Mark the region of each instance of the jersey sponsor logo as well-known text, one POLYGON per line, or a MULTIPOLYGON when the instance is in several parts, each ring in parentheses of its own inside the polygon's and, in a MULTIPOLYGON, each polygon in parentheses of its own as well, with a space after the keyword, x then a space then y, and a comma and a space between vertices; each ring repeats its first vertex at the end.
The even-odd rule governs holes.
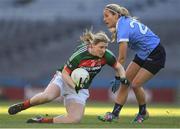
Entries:
POLYGON ((80 67, 86 69, 91 75, 93 71, 94 73, 95 71, 95 73, 101 69, 103 67, 101 66, 98 66, 94 67, 80 67))
POLYGON ((85 69, 91 74, 97 74, 97 72, 99 72, 101 70, 102 66, 106 64, 106 62, 105 58, 101 58, 103 59, 96 59, 98 60, 92 59, 82 60, 78 66, 79 67, 81 67, 85 69))
POLYGON ((79 63, 78 67, 92 67, 101 66, 106 64, 106 62, 105 58, 103 58, 101 59, 96 60, 92 59, 83 60, 79 63))

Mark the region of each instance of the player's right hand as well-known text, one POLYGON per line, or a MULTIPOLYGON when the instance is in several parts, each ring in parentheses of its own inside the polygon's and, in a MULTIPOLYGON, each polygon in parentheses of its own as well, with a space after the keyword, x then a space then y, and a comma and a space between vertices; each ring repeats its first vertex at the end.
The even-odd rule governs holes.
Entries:
POLYGON ((128 86, 130 85, 130 83, 127 78, 125 78, 115 77, 115 79, 111 81, 111 85, 112 89, 111 89, 114 94, 119 88, 121 83, 128 86))
POLYGON ((112 80, 110 84, 111 84, 111 91, 114 93, 119 89, 121 81, 119 81, 121 80, 115 77, 116 78, 112 80))

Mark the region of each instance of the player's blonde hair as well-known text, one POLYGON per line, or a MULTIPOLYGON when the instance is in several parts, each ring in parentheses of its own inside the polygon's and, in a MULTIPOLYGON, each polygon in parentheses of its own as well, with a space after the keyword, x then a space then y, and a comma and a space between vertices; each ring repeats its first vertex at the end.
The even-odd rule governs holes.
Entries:
MULTIPOLYGON (((129 17, 135 19, 139 19, 136 17, 132 17, 129 12, 128 9, 127 9, 124 7, 117 4, 109 4, 105 6, 105 9, 109 10, 112 14, 118 14, 120 18, 120 16, 122 16, 129 17)), ((111 38, 112 38, 111 42, 115 42, 116 36, 116 28, 110 28, 109 30, 112 34, 111 38)))
POLYGON ((100 31, 96 33, 93 33, 92 30, 87 30, 86 28, 86 31, 82 34, 84 35, 80 36, 80 40, 84 42, 82 43, 88 44, 86 45, 91 44, 98 44, 100 42, 109 43, 110 41, 110 40, 106 34, 104 33, 106 32, 100 31))
POLYGON ((106 5, 105 9, 107 9, 113 13, 117 13, 121 16, 131 17, 130 16, 130 14, 128 10, 124 7, 117 4, 109 4, 107 5, 106 5))

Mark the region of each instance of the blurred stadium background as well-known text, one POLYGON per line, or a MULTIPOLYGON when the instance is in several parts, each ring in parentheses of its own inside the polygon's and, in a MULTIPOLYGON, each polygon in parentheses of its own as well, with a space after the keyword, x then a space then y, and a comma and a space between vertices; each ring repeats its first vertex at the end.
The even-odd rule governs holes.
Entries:
MULTIPOLYGON (((145 87, 147 94, 147 98, 150 103, 161 103, 180 104, 180 47, 179 43, 180 39, 180 15, 177 13, 180 12, 180 0, 107 0, 0 0, 0 100, 22 100, 31 96, 45 88, 57 69, 67 60, 78 43, 79 37, 85 29, 93 26, 95 31, 102 30, 108 32, 103 22, 103 9, 106 4, 113 3, 120 4, 128 8, 132 15, 137 16, 157 34, 161 37, 161 43, 165 46, 167 53, 167 59, 166 68, 161 71, 156 77, 147 83, 145 87)), ((107 66, 102 71, 95 79, 90 90, 91 94, 90 99, 92 101, 101 101, 105 102, 113 99, 114 95, 112 95, 109 89, 109 83, 113 76, 113 70, 107 66)), ((127 100, 131 103, 136 103, 134 95, 131 91, 127 100)), ((117 54, 118 49, 116 44, 113 44, 108 47, 117 54)), ((133 57, 133 53, 131 50, 128 55, 127 65, 133 57)))

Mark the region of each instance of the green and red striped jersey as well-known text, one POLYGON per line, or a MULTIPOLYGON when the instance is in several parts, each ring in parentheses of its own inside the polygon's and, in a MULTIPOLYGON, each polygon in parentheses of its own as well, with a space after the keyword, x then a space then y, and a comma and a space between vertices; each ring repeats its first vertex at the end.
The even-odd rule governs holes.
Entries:
POLYGON ((89 82, 88 83, 84 88, 86 89, 89 88, 90 84, 95 76, 100 72, 103 66, 107 64, 108 65, 112 67, 114 67, 115 66, 117 61, 115 56, 114 55, 110 50, 106 49, 104 56, 102 58, 95 56, 94 56, 89 53, 87 45, 83 45, 85 44, 78 46, 76 50, 66 63, 60 70, 61 72, 63 67, 71 76, 71 72, 75 69, 80 67, 85 69, 89 72, 90 78, 89 82))

